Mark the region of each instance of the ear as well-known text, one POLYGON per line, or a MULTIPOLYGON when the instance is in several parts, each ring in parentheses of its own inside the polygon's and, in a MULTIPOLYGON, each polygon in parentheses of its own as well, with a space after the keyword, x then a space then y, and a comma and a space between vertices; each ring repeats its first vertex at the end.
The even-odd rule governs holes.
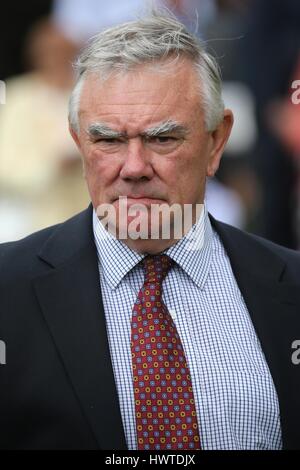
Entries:
MULTIPOLYGON (((82 156, 83 156, 80 140, 77 132, 72 128, 70 124, 69 125, 69 131, 78 149, 82 156)), ((85 178, 86 176, 84 158, 82 158, 82 159, 83 177, 85 178)))
POLYGON ((80 152, 81 152, 81 146, 78 134, 71 126, 69 123, 69 131, 74 141, 80 152))
POLYGON ((229 138, 233 124, 234 120, 232 111, 228 109, 224 109, 224 116, 222 122, 218 126, 216 130, 211 132, 211 146, 210 150, 208 163, 207 168, 207 176, 212 177, 214 176, 219 167, 220 161, 226 144, 229 138))

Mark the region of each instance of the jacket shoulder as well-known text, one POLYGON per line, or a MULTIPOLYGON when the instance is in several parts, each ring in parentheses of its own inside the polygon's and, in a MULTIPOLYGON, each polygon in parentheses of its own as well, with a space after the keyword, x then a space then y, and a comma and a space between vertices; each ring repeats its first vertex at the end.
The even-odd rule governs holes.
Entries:
POLYGON ((240 264, 246 262, 253 265, 256 264, 256 269, 264 270, 266 268, 271 268, 273 262, 281 261, 283 263, 287 266, 289 271, 294 277, 299 278, 300 266, 300 252, 280 245, 266 239, 257 235, 252 234, 216 220, 211 216, 211 221, 214 228, 220 237, 226 249, 232 254, 239 255, 241 259, 240 264))
POLYGON ((56 224, 58 225, 51 226, 34 233, 22 239, 15 241, 3 243, 0 244, 0 281, 9 277, 11 273, 15 275, 19 272, 25 273, 26 271, 30 272, 34 271, 35 266, 38 261, 37 254, 48 238, 59 228, 61 224, 56 224))
POLYGON ((62 262, 80 249, 85 244, 89 244, 92 239, 92 226, 91 219, 92 209, 90 206, 88 209, 76 215, 64 222, 41 230, 17 241, 0 244, 0 285, 8 279, 12 280, 22 276, 31 278, 41 273, 45 272, 45 268, 49 270, 49 265, 53 266, 62 262))

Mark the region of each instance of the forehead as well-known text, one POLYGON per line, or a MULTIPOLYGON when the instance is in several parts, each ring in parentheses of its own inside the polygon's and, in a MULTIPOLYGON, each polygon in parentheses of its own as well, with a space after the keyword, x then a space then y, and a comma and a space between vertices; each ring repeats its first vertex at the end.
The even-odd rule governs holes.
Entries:
POLYGON ((199 79, 190 61, 182 60, 174 65, 170 64, 161 68, 154 68, 147 65, 139 66, 132 70, 112 75, 102 82, 96 74, 89 75, 86 79, 82 90, 79 114, 80 121, 86 126, 93 122, 99 121, 107 123, 127 132, 141 130, 145 126, 169 119, 185 122, 197 113, 201 112, 199 88, 199 79))

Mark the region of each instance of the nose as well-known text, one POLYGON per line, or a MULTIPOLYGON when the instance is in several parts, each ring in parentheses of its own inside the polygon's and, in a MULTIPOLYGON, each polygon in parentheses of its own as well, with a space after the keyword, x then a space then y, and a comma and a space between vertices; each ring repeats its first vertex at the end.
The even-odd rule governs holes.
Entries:
POLYGON ((120 176, 122 179, 129 180, 137 181, 143 179, 151 179, 154 172, 151 163, 149 159, 148 150, 144 148, 144 146, 140 138, 138 137, 129 139, 124 157, 124 161, 120 172, 120 176))

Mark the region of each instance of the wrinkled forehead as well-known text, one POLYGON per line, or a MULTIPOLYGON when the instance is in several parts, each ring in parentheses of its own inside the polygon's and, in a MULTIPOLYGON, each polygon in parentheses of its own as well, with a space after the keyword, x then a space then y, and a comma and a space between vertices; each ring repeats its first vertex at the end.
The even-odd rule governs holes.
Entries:
POLYGON ((136 66, 128 70, 115 71, 103 79, 99 72, 88 73, 82 89, 79 112, 81 118, 91 113, 95 115, 102 114, 107 115, 117 113, 126 113, 132 117, 139 117, 159 109, 162 114, 177 110, 183 112, 183 108, 188 113, 194 111, 194 107, 200 105, 200 89, 199 78, 191 60, 182 59, 174 61, 158 62, 136 66))

